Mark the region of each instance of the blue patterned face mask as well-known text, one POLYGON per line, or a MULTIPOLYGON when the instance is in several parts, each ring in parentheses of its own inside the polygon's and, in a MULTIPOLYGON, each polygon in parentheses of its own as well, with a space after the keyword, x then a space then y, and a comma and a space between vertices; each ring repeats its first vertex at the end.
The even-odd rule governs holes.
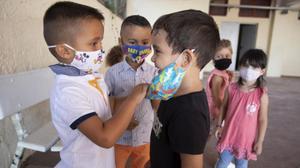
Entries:
POLYGON ((173 97, 177 91, 180 86, 184 76, 185 76, 186 72, 186 71, 189 67, 185 69, 179 65, 178 61, 184 51, 176 58, 176 60, 175 61, 164 68, 158 75, 154 77, 148 91, 147 96, 148 99, 167 100, 173 97))
POLYGON ((143 62, 143 61, 151 52, 151 46, 147 46, 133 45, 123 45, 122 48, 124 54, 129 56, 132 60, 133 61, 137 63, 139 63, 143 62))

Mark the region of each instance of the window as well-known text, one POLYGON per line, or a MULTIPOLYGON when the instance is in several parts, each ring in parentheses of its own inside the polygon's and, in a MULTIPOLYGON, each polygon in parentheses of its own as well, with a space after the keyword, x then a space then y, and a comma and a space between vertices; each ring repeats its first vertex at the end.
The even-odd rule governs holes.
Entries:
MULTIPOLYGON (((256 9, 240 8, 239 12, 239 16, 246 17, 257 17, 268 18, 269 16, 270 10, 262 9, 256 9)), ((270 7, 271 5, 271 0, 241 0, 240 5, 250 5, 263 6, 270 7)))
POLYGON ((110 9, 111 12, 117 15, 122 18, 125 18, 126 6, 126 2, 127 4, 126 0, 98 0, 98 2, 99 2, 103 5, 109 9, 110 9))
MULTIPOLYGON (((209 10, 209 14, 211 15, 226 16, 227 14, 227 7, 220 7, 210 6, 209 10)), ((227 4, 228 2, 228 0, 213 0, 209 3, 223 4, 227 4)))

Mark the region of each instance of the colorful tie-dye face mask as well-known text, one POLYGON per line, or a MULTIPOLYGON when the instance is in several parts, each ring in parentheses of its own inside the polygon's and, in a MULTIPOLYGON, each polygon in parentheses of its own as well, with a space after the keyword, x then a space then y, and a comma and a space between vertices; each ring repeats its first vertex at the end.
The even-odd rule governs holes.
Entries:
POLYGON ((123 45, 122 48, 124 54, 129 56, 134 62, 139 63, 143 62, 146 57, 151 53, 151 46, 147 46, 133 45, 123 45))
POLYGON ((165 100, 167 100, 173 97, 177 91, 180 86, 184 76, 185 76, 186 72, 186 71, 189 67, 188 68, 184 68, 179 65, 178 61, 182 53, 181 53, 174 62, 165 67, 162 71, 160 71, 158 75, 154 77, 148 91, 147 96, 148 99, 165 100))

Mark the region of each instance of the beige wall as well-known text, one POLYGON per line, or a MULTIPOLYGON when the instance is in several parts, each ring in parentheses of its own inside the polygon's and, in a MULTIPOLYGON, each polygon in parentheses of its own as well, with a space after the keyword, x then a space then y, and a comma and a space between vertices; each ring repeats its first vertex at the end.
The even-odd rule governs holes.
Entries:
MULTIPOLYGON (((283 75, 288 76, 293 76, 300 77, 300 66, 296 63, 300 63, 300 55, 299 57, 300 49, 300 20, 297 19, 298 15, 298 12, 289 11, 288 14, 283 15, 279 13, 282 11, 271 12, 269 18, 261 18, 239 17, 238 14, 239 9, 233 8, 229 9, 226 17, 213 16, 219 26, 223 22, 237 22, 241 24, 257 24, 258 26, 256 43, 256 47, 264 50, 268 55, 268 59, 267 76, 274 77, 279 77, 283 75), (273 24, 272 23, 272 15, 274 15, 273 24)), ((228 4, 234 4, 239 5, 239 0, 229 0, 228 4)), ((210 71, 213 67, 212 63, 207 66, 205 70, 210 71)))
POLYGON ((127 16, 132 15, 138 14, 143 16, 147 18, 152 25, 155 21, 157 19, 162 15, 169 13, 187 9, 196 9, 201 10, 204 12, 208 12, 209 4, 209 0, 127 0, 127 11, 126 9, 127 16))
MULTIPOLYGON (((239 8, 230 8, 225 17, 219 16, 213 16, 219 26, 220 26, 222 22, 236 22, 242 24, 254 24, 258 25, 256 43, 255 47, 262 49, 268 54, 269 60, 267 70, 267 76, 279 77, 283 75, 300 77, 300 67, 296 64, 300 62, 300 22, 297 18, 299 13, 290 11, 285 15, 280 14, 280 11, 275 12, 274 18, 272 23, 272 17, 274 13, 271 12, 269 18, 239 17, 239 8)), ((144 0, 128 0, 127 9, 127 15, 139 14, 144 16, 153 24, 158 17, 164 14, 180 10, 192 8, 208 12, 209 6, 209 0, 200 1, 194 0, 154 0, 150 1, 144 0)), ((205 67, 204 71, 210 71, 214 68, 212 62, 205 67)), ((238 5, 240 4, 240 0, 229 0, 228 3, 238 5)))
MULTIPOLYGON (((49 53, 45 42, 44 41, 42 33, 42 21, 45 10, 52 4, 56 2, 55 0, 32 0, 28 1, 20 0, 0 0, 0 42, 0 75, 10 74, 46 67, 49 65, 58 62, 49 53)), ((105 50, 107 50, 114 45, 117 44, 117 38, 118 38, 121 19, 117 17, 95 0, 73 0, 73 1, 97 8, 105 15, 105 32, 103 44, 105 50)), ((10 119, 5 119, 0 121, 0 168, 6 168, 10 164, 11 158, 16 146, 16 135, 10 119)), ((25 114, 25 125, 29 130, 38 128, 45 121, 50 119, 49 108, 48 102, 43 102, 36 107, 29 109, 25 114)))
POLYGON ((299 67, 300 59, 300 20, 298 20, 298 12, 289 11, 288 14, 282 15, 278 10, 275 15, 271 43, 269 55, 270 55, 267 74, 270 76, 283 76, 281 75, 289 76, 293 76, 300 77, 300 65, 299 67))
MULTIPOLYGON (((56 61, 49 53, 42 34, 42 18, 47 7, 57 1, 53 0, 32 0, 28 1, 18 0, 12 0, 8 1, 4 0, 0 0, 1 4, 0 9, 0 39, 1 43, 0 48, 0 75, 24 71, 48 66, 49 64, 56 63, 56 61)), ((112 45, 117 44, 117 39, 121 22, 121 20, 110 12, 98 2, 95 0, 73 0, 76 2, 90 5, 97 8, 104 13, 105 19, 105 32, 103 44, 104 44, 104 49, 108 50, 112 45)))
MULTIPOLYGON (((224 22, 236 22, 242 24, 256 24, 258 28, 257 31, 256 45, 255 47, 263 50, 266 52, 268 52, 268 43, 270 31, 270 25, 271 21, 270 18, 259 18, 243 17, 239 17, 239 9, 237 8, 232 8, 227 11, 227 16, 213 16, 219 27, 220 28, 221 23, 224 22)), ((228 3, 228 4, 232 4, 239 5, 240 0, 229 0, 228 3)), ((212 61, 206 68, 205 70, 207 71, 211 71, 213 68, 213 66, 212 61)))

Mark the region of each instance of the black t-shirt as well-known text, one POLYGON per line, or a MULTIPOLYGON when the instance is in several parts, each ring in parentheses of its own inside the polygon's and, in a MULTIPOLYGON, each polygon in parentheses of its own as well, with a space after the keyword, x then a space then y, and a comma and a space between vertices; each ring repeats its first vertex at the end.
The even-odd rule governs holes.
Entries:
POLYGON ((204 89, 203 91, 191 93, 184 95, 172 98, 166 101, 161 101, 159 108, 157 112, 158 118, 161 125, 163 126, 159 128, 158 122, 154 122, 153 129, 151 135, 151 143, 150 147, 151 149, 150 153, 151 159, 151 168, 174 168, 181 167, 180 153, 189 154, 203 154, 206 142, 208 137, 209 131, 209 115, 207 99, 204 89))

